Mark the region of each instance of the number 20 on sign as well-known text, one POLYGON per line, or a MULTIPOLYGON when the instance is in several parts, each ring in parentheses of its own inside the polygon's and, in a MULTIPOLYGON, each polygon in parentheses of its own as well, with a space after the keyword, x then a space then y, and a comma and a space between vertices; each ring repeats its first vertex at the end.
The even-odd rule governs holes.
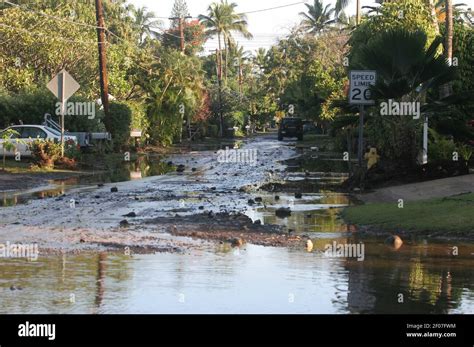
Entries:
POLYGON ((370 86, 375 85, 376 81, 376 71, 364 70, 359 71, 357 70, 351 70, 350 73, 350 83, 349 102, 350 104, 365 105, 371 105, 375 102, 372 100, 370 86))

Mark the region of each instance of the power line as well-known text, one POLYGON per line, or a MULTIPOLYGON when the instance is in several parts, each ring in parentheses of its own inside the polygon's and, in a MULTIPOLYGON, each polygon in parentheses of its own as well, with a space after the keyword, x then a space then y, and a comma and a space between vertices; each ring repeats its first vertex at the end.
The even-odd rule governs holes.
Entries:
MULTIPOLYGON (((98 42, 94 41, 89 41, 70 40, 62 38, 53 38, 49 35, 41 32, 33 32, 29 30, 24 29, 11 26, 0 23, 0 26, 3 27, 15 30, 15 31, 24 33, 31 36, 39 36, 44 37, 52 41, 57 39, 58 40, 69 43, 73 43, 89 45, 94 45, 94 46, 98 44, 98 42)), ((150 71, 150 68, 145 67, 140 64, 136 62, 132 62, 134 65, 144 70, 145 71, 150 71)), ((8 41, 8 40, 1 43, 3 44, 8 41)), ((109 44, 109 42, 105 42, 105 44, 109 44)))
POLYGON ((81 26, 88 27, 95 30, 98 29, 103 29, 108 30, 105 28, 101 28, 97 26, 81 22, 74 21, 59 17, 47 14, 41 11, 37 11, 24 6, 13 3, 7 0, 3 0, 4 2, 5 3, 10 5, 24 10, 30 12, 34 13, 39 14, 46 17, 71 24, 79 25, 81 26))
POLYGON ((242 14, 248 14, 264 12, 283 8, 290 7, 302 4, 306 4, 306 1, 302 1, 294 3, 285 5, 284 5, 268 8, 257 10, 250 11, 239 13, 242 14))
MULTIPOLYGON (((250 14, 264 12, 278 9, 290 7, 307 3, 307 1, 300 1, 298 2, 289 4, 278 6, 267 8, 257 10, 253 10, 239 13, 241 15, 246 14, 250 14)), ((167 17, 163 17, 157 16, 152 18, 163 19, 170 19, 167 17)), ((199 19, 199 15, 198 17, 191 17, 189 18, 195 19, 199 19)))
MULTIPOLYGON (((98 26, 75 21, 66 19, 59 17, 47 14, 41 11, 37 11, 24 6, 19 5, 11 2, 7 0, 4 0, 4 2, 10 5, 25 11, 34 13, 39 14, 46 17, 71 24, 79 25, 82 26, 87 27, 94 30, 98 29, 102 29, 111 35, 120 40, 133 46, 136 50, 141 50, 141 48, 136 46, 128 40, 122 38, 107 28, 102 28, 98 26)), ((86 43, 83 41, 64 40, 62 41, 73 43, 86 43)), ((94 42, 93 45, 100 44, 104 44, 104 42, 94 42)), ((9 27, 12 29, 18 29, 20 28, 9 27)), ((152 55, 154 58, 158 59, 160 58, 152 55)), ((39 33, 37 35, 43 35, 45 34, 39 33)), ((30 33, 29 30, 25 32, 30 33)), ((165 34, 167 33, 162 33, 165 34)), ((171 35, 173 34, 168 34, 171 35)))
MULTIPOLYGON (((112 32, 107 28, 102 28, 98 26, 85 23, 77 21, 71 20, 56 16, 47 14, 41 11, 34 10, 27 7, 23 5, 19 5, 11 2, 8 0, 4 0, 5 3, 28 12, 34 13, 56 20, 71 24, 78 25, 90 28, 95 30, 98 29, 103 29, 105 30, 114 36, 118 38, 120 38, 119 36, 112 32)), ((158 30, 164 31, 160 34, 167 34, 165 35, 175 36, 178 38, 180 37, 166 32, 163 28, 158 30)))
MULTIPOLYGON (((50 39, 50 40, 54 40, 58 39, 65 42, 72 43, 91 44, 96 45, 99 43, 96 41, 90 41, 90 42, 75 40, 70 40, 62 38, 62 37, 53 39, 49 34, 47 34, 40 32, 33 32, 29 30, 21 28, 11 26, 1 23, 0 22, 0 26, 3 27, 7 28, 12 29, 18 32, 23 32, 32 36, 44 36, 50 39)), ((109 42, 99 42, 102 44, 106 44, 109 42)))

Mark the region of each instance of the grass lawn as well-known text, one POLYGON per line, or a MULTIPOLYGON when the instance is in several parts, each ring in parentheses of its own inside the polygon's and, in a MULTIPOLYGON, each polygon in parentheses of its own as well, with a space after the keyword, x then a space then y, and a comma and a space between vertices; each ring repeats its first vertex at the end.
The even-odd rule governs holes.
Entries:
MULTIPOLYGON (((51 170, 49 169, 35 168, 33 171, 30 167, 32 162, 27 160, 23 161, 16 161, 10 158, 6 160, 5 169, 6 173, 13 174, 31 174, 54 173, 80 173, 80 171, 67 170, 63 169, 55 169, 51 170)), ((4 161, 0 160, 0 173, 3 173, 3 162, 4 161)))
POLYGON ((326 151, 332 149, 334 140, 334 138, 330 137, 331 136, 309 133, 305 134, 304 133, 304 137, 303 141, 297 141, 296 143, 296 147, 299 148, 306 148, 314 146, 320 147, 326 151))
POLYGON ((463 234, 470 233, 474 233, 474 194, 472 193, 447 198, 435 199, 413 202, 406 202, 403 209, 398 208, 397 203, 368 204, 359 206, 350 207, 344 210, 342 215, 346 222, 357 225, 374 226, 390 229, 425 232, 437 232, 441 231, 453 234, 459 233, 463 234))

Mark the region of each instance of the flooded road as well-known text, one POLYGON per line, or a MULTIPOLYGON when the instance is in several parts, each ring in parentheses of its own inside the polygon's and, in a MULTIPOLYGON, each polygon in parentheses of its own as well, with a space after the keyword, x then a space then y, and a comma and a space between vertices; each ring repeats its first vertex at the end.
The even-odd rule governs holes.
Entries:
MULTIPOLYGON (((174 172, 127 182, 108 184, 102 187, 84 185, 75 190, 67 188, 60 194, 33 200, 27 199, 20 205, 0 208, 0 242, 38 243, 40 252, 37 261, 6 258, 0 260, 0 313, 379 313, 474 313, 474 244, 436 243, 426 240, 407 240, 397 252, 383 244, 383 239, 357 239, 357 234, 338 217, 339 210, 352 203, 349 196, 329 190, 305 192, 300 196, 287 192, 265 192, 258 187, 268 182, 288 182, 325 179, 324 175, 308 175, 285 171, 285 165, 276 161, 294 157, 298 153, 288 142, 278 143, 273 135, 247 141, 241 147, 259 150, 259 162, 255 165, 236 165, 232 163, 217 163, 215 150, 207 149, 172 158, 174 166, 184 165, 184 173, 174 172), (264 247, 249 243, 235 248, 226 243, 171 236, 162 223, 143 223, 152 220, 172 219, 178 221, 180 217, 196 215, 197 211, 241 213, 264 226, 276 225, 286 233, 311 239, 314 246, 310 253, 303 247, 264 247), (364 259, 329 256, 324 250, 334 242, 341 244, 364 244, 364 259), (156 250, 156 254, 136 254, 131 248, 144 245, 156 250), (288 206, 292 214, 280 219, 274 211, 288 206), (119 225, 125 218, 129 221, 126 227, 119 225), (133 218, 124 217, 131 212, 135 213, 133 218), (457 255, 453 257, 453 247, 457 247, 457 255)), ((336 173, 329 179, 336 180, 344 174, 336 173)))
MULTIPOLYGON (((465 258, 451 259, 445 255, 449 251, 446 245, 406 246, 401 253, 391 253, 377 245, 368 243, 366 261, 327 258, 319 252, 307 253, 297 250, 248 245, 242 249, 227 250, 218 246, 190 254, 165 254, 127 256, 111 253, 53 256, 41 258, 33 264, 22 260, 9 260, 2 262, 2 274, 0 282, 0 313, 474 313, 474 262, 465 258), (398 303, 398 294, 404 294, 404 303, 398 303), (12 286, 22 289, 11 290, 12 286)), ((474 247, 466 246, 463 251, 474 252, 474 247)))

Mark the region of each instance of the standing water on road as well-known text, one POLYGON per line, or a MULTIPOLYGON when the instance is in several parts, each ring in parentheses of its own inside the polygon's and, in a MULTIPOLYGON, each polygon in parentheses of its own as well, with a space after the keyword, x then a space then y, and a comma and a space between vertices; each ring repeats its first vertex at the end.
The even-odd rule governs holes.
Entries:
MULTIPOLYGON (((283 172, 284 166, 275 160, 293 157, 296 153, 288 143, 282 144, 266 137, 247 142, 246 147, 259 149, 259 163, 252 167, 216 163, 215 151, 204 150, 176 158, 175 163, 186 166, 185 173, 172 173, 117 185, 119 190, 111 196, 109 186, 69 194, 68 199, 46 198, 0 209, 0 228, 5 236, 0 242, 27 240, 31 232, 41 241, 40 247, 57 249, 55 253, 41 254, 36 261, 4 258, 0 260, 0 313, 474 313, 474 244, 435 243, 423 240, 407 241, 397 252, 378 239, 358 239, 353 227, 345 225, 338 215, 339 210, 351 203, 350 196, 329 190, 305 192, 297 197, 294 193, 257 191, 243 192, 238 188, 268 181, 269 173, 283 172), (266 247, 249 244, 234 249, 225 243, 203 241, 178 251, 152 254, 129 254, 119 250, 111 251, 100 247, 92 251, 60 253, 63 246, 100 242, 93 238, 105 234, 102 246, 118 235, 129 235, 132 240, 141 235, 154 245, 156 236, 165 238, 165 233, 139 223, 142 219, 160 217, 174 218, 178 215, 193 215, 198 209, 208 211, 231 210, 231 207, 266 226, 277 225, 295 236, 311 238, 313 244, 311 253, 303 247, 266 247), (324 250, 334 244, 364 244, 362 258, 329 256, 324 250), (105 233, 132 210, 138 221, 129 219, 130 226, 105 233), (291 208, 291 215, 280 219, 274 211, 287 207, 291 208), (78 201, 78 206, 72 210, 66 207, 70 197, 78 201), (259 198, 258 203, 247 205, 248 197, 259 198), (451 256, 453 246, 459 247, 459 257, 451 256), (397 301, 403 295, 404 306, 397 301), (35 218, 22 218, 30 214, 35 218)), ((282 181, 298 182, 298 175, 285 173, 282 181)), ((167 233, 166 242, 175 240, 167 233)), ((311 179, 317 181, 319 177, 311 175, 311 179)))
MULTIPOLYGON (((218 247, 188 254, 166 254, 126 256, 117 254, 69 255, 43 257, 34 263, 21 260, 2 261, 2 276, 0 282, 0 313, 470 313, 474 312, 474 265, 472 260, 448 258, 448 245, 412 245, 404 247, 402 252, 394 253, 375 243, 367 243, 365 262, 328 258, 319 252, 308 253, 298 250, 247 245, 244 249, 227 251, 218 247), (396 299, 399 292, 405 296, 405 305, 400 305, 396 299)), ((462 248, 464 252, 474 252, 473 245, 462 248)))

